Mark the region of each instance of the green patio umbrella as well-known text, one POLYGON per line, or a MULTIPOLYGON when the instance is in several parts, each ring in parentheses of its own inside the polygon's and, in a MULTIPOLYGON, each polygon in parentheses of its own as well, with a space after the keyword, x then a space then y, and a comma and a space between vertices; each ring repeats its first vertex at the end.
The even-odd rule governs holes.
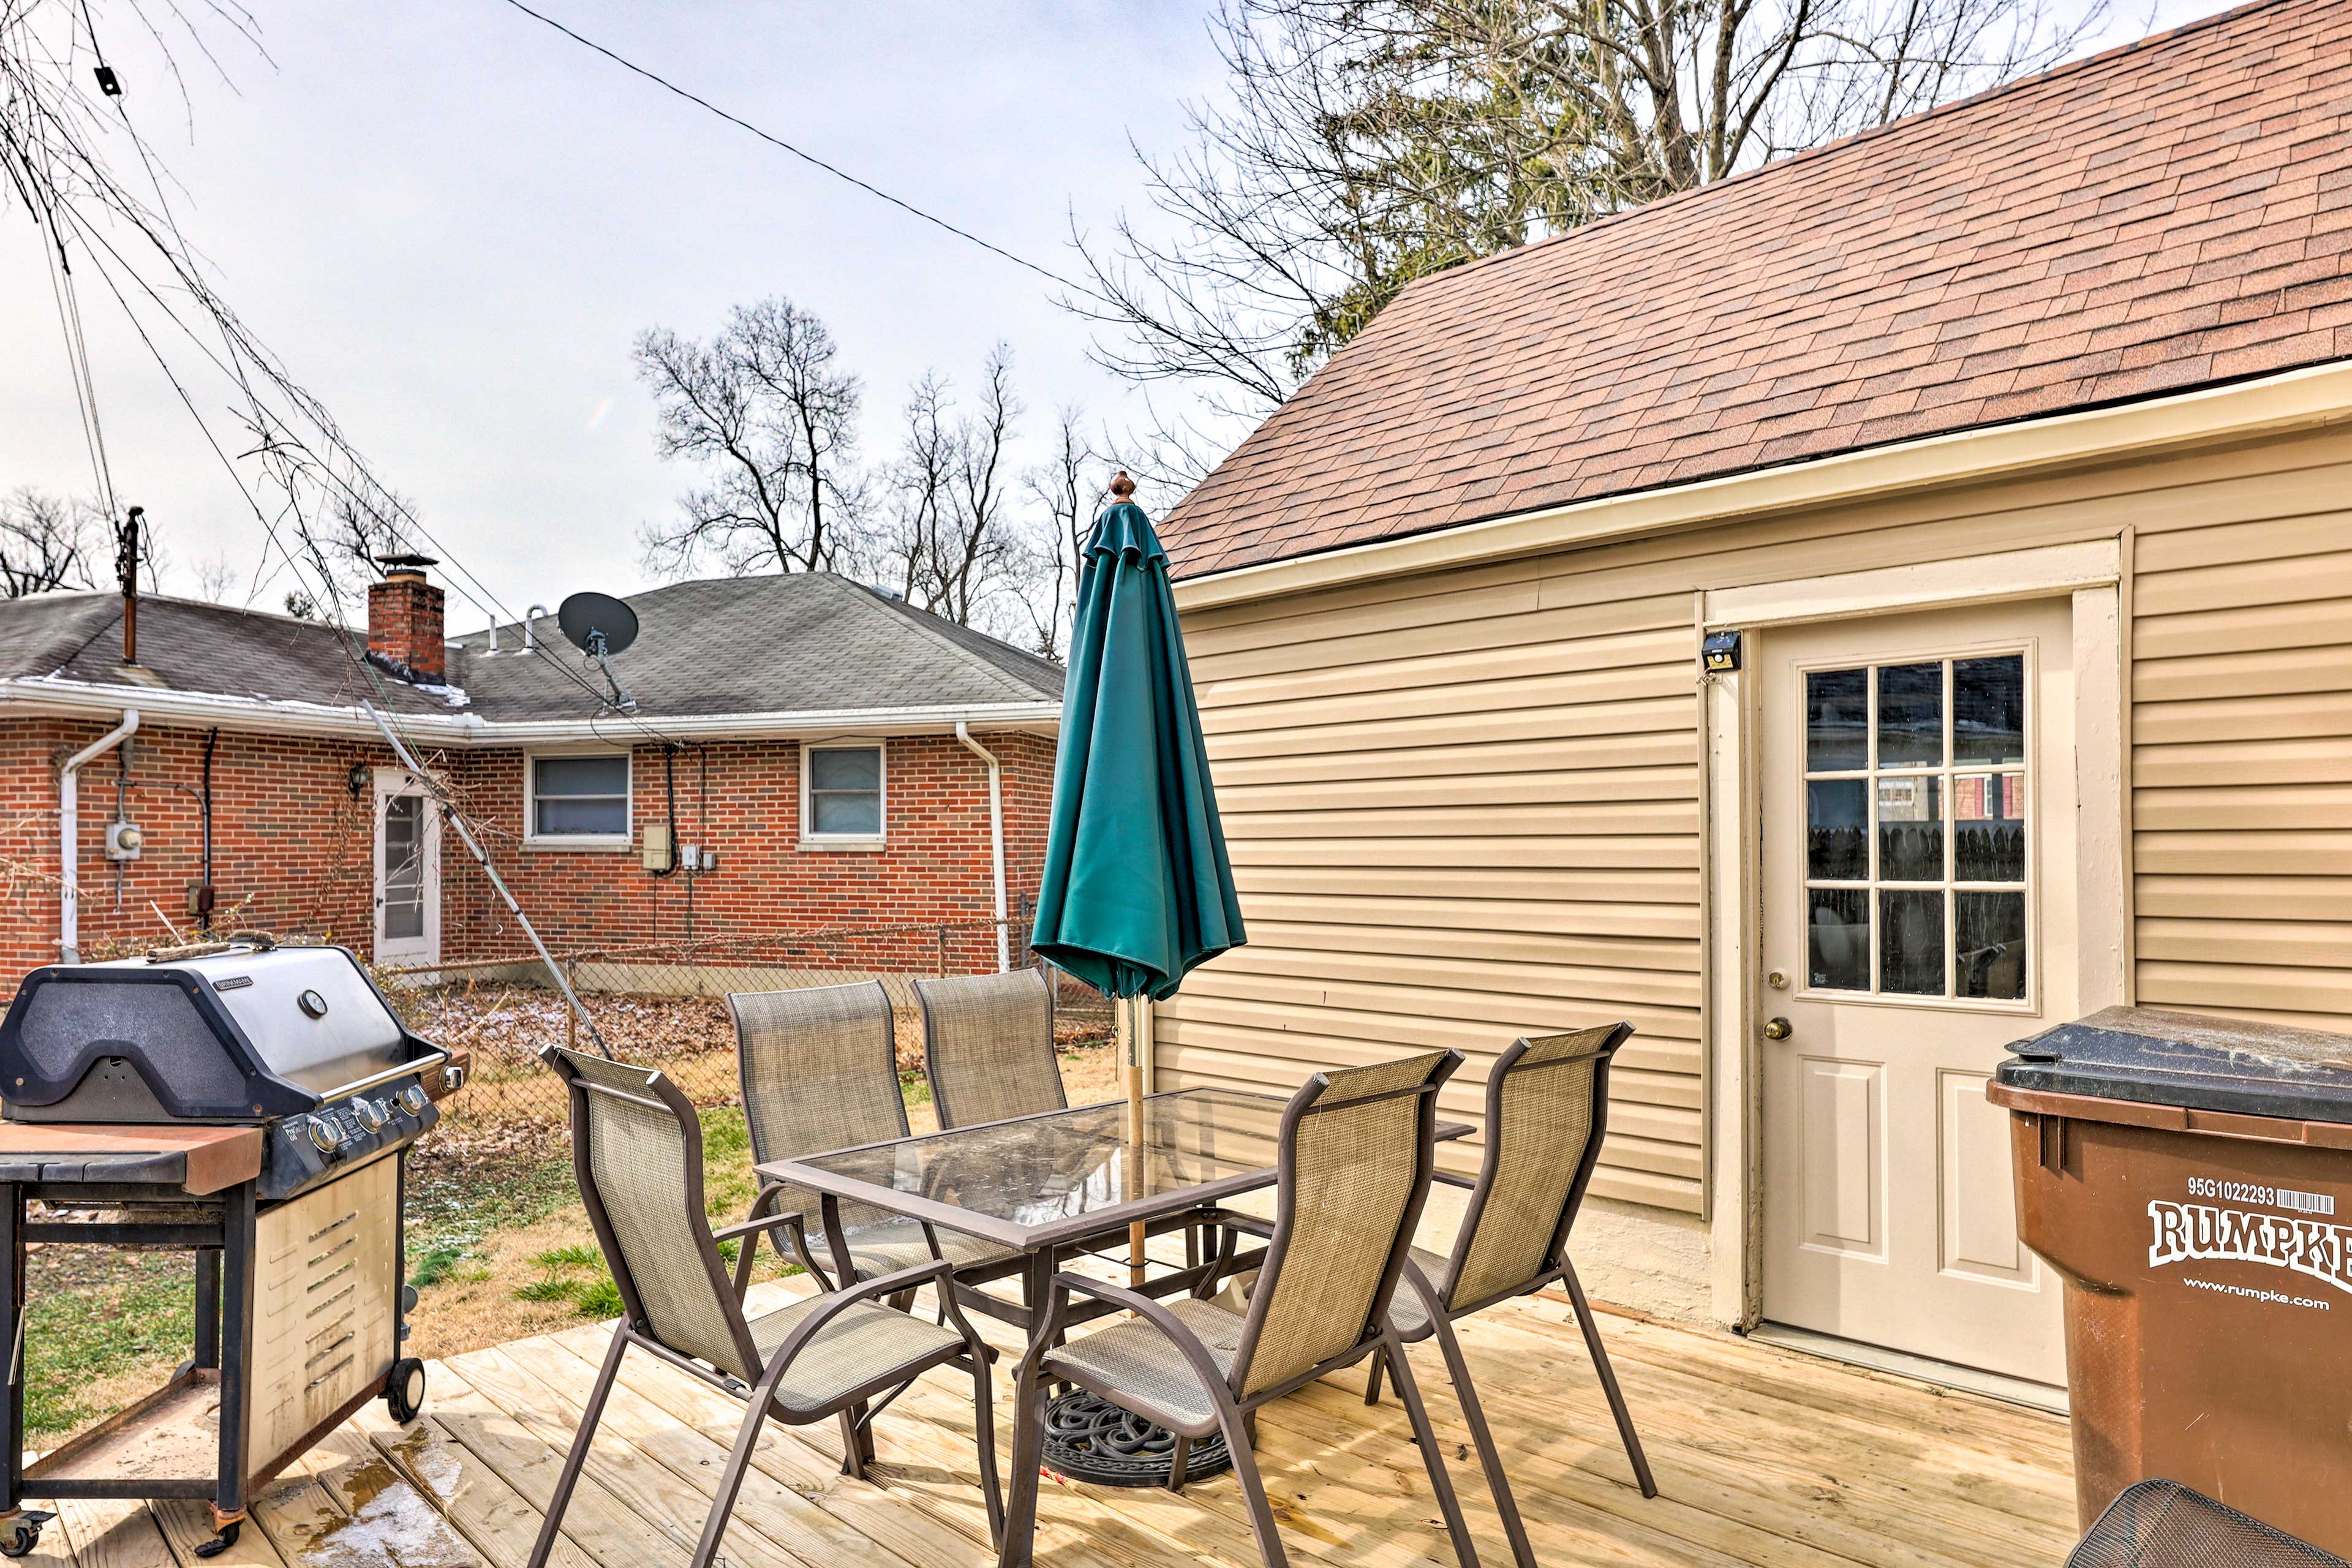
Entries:
POLYGON ((1162 548, 1144 510, 1130 501, 1134 484, 1122 471, 1086 546, 1073 625, 1052 810, 1032 945, 1041 956, 1129 1006, 1128 1079, 1129 1143, 1140 1143, 1139 1016, 1143 1001, 1173 995, 1190 969, 1245 941, 1162 548))

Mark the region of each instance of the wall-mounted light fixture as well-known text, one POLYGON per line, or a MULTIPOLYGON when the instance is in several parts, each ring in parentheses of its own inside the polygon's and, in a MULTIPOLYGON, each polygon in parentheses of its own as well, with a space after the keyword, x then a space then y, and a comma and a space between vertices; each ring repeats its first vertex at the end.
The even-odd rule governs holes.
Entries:
POLYGON ((1741 659, 1741 634, 1735 629, 1707 633, 1703 641, 1701 654, 1704 669, 1711 673, 1726 673, 1739 670, 1741 659))
POLYGON ((352 796, 356 799, 362 795, 370 782, 371 771, 364 763, 354 762, 347 772, 347 786, 352 796))

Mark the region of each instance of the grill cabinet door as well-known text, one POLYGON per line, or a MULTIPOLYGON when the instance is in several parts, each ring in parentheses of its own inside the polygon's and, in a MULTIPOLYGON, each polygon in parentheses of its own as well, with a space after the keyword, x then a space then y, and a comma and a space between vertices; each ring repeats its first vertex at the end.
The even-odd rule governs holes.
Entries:
POLYGON ((264 1214, 257 1222, 255 1299, 246 1464, 248 1476, 277 1463, 353 1398, 384 1376, 396 1354, 394 1302, 399 1285, 397 1159, 386 1156, 264 1214))

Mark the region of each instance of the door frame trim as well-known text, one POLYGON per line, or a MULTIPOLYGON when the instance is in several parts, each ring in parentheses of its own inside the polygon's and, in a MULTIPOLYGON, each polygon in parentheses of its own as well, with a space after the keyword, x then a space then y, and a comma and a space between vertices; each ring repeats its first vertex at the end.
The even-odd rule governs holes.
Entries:
POLYGON ((416 958, 386 960, 381 955, 384 867, 383 831, 384 801, 397 795, 416 795, 431 805, 433 792, 409 770, 395 766, 377 766, 373 771, 369 827, 371 868, 369 954, 372 962, 439 963, 442 954, 441 813, 429 809, 420 812, 423 865, 420 871, 427 889, 424 902, 424 952, 416 958))
MULTIPOLYGON (((2055 596, 2071 599, 2077 816, 2076 914, 2079 1004, 2086 1012, 2128 1000, 2127 737, 2124 535, 1966 558, 1702 591, 1695 595, 1696 631, 1762 629, 2055 596)), ((1701 675, 1703 966, 1702 1017, 1712 1317, 1743 1330, 1760 1320, 1762 1300, 1761 1082, 1758 1026, 1762 903, 1758 759, 1759 682, 1746 670, 1701 675)))

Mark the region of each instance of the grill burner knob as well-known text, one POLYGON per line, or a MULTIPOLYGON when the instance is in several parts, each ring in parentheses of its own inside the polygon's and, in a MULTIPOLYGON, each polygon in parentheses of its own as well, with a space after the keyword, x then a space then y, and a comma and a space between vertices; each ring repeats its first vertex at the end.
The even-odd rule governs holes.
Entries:
POLYGON ((426 1094, 419 1085, 411 1085, 401 1091, 401 1099, 412 1114, 421 1116, 428 1103, 426 1094))
POLYGON ((325 1121, 313 1120, 309 1125, 309 1136, 314 1146, 323 1153, 334 1152, 338 1142, 334 1132, 325 1121))
POLYGON ((379 1131, 383 1124, 384 1119, 381 1111, 373 1104, 363 1099, 353 1100, 353 1109, 362 1125, 370 1132, 379 1131))

